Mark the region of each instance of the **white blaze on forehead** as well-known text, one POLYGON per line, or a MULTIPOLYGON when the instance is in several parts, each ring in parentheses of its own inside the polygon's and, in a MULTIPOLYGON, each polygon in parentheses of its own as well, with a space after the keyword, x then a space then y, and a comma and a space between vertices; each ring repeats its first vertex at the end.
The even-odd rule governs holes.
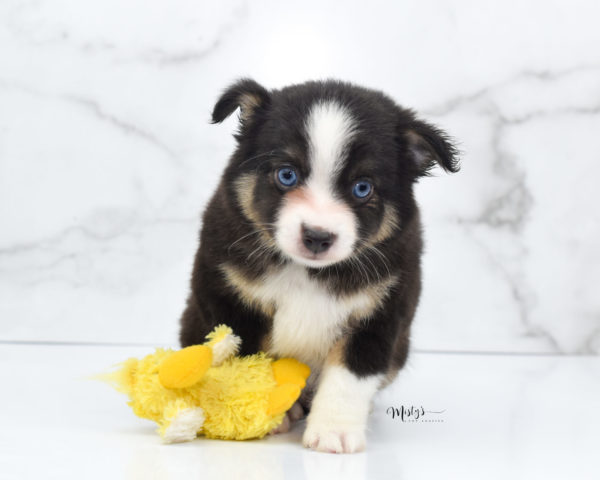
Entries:
POLYGON ((355 122, 348 110, 335 101, 320 101, 313 106, 306 121, 306 128, 309 144, 309 155, 311 170, 308 180, 307 185, 321 188, 331 186, 342 165, 347 148, 355 131, 355 122))
POLYGON ((280 250, 301 264, 314 267, 329 265, 342 260, 350 256, 357 236, 355 216, 348 204, 335 196, 333 186, 343 164, 351 140, 356 130, 356 123, 349 111, 335 101, 321 101, 314 104, 307 117, 305 125, 309 148, 310 173, 304 185, 287 193, 278 215, 275 238, 280 250), (317 259, 303 246, 302 231, 303 227, 318 229, 333 233, 336 237, 331 246, 317 259))

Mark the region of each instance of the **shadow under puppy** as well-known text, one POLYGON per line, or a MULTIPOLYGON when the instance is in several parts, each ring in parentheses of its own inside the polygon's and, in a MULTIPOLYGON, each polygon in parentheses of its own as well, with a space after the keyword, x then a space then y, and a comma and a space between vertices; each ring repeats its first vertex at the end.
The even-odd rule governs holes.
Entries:
MULTIPOLYGON (((406 362, 410 328, 421 290, 420 260, 422 249, 421 226, 412 185, 436 164, 453 173, 459 169, 454 146, 444 132, 424 122, 380 92, 337 81, 310 82, 269 91, 251 79, 242 79, 228 88, 215 105, 211 120, 217 124, 240 108, 240 125, 236 137, 237 147, 206 210, 191 281, 191 293, 181 320, 181 346, 200 343, 217 324, 225 322, 242 338, 242 355, 263 350, 275 356, 290 356, 308 364, 313 372, 301 404, 309 413, 302 443, 315 450, 334 452, 355 452, 363 449, 370 402, 376 391, 391 381, 406 362)), ((290 414, 297 416, 298 406, 290 414)))

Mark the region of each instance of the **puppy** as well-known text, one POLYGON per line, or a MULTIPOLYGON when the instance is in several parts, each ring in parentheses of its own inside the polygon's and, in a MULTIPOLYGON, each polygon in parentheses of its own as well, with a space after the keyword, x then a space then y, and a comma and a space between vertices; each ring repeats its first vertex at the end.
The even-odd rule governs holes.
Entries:
POLYGON ((371 399, 378 389, 390 382, 407 361, 410 328, 420 294, 422 239, 418 208, 413 195, 413 185, 437 164, 450 173, 459 170, 455 148, 447 135, 381 93, 338 81, 309 82, 269 91, 251 79, 242 79, 225 90, 213 109, 212 122, 219 123, 240 108, 237 147, 206 210, 191 281, 191 293, 181 320, 180 340, 183 347, 201 342, 214 325, 225 322, 243 339, 241 355, 263 350, 275 356, 292 356, 310 365, 313 373, 300 403, 309 413, 302 443, 312 449, 330 452, 355 452, 365 448, 365 433, 371 399))

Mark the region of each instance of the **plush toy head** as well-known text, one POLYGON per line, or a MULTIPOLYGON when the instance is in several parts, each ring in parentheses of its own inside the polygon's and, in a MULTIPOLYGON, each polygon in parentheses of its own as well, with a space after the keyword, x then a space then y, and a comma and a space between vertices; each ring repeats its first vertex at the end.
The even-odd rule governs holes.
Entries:
POLYGON ((179 351, 160 349, 141 359, 129 359, 122 363, 116 371, 106 376, 116 388, 129 396, 129 404, 136 415, 158 422, 160 436, 168 443, 192 440, 200 433, 207 437, 240 440, 262 437, 281 423, 286 412, 298 398, 310 373, 309 366, 290 358, 274 360, 263 353, 242 357, 235 357, 241 342, 228 326, 220 325, 208 335, 206 344, 188 347, 179 351))

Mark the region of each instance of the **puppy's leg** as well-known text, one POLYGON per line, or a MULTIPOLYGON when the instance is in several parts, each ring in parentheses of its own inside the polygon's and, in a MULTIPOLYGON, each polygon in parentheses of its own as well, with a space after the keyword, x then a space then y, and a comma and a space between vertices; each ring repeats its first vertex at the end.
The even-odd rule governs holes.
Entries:
POLYGON ((343 453, 350 453, 365 449, 365 433, 372 399, 377 390, 392 378, 392 374, 403 366, 408 350, 408 331, 411 317, 397 314, 397 298, 390 298, 377 314, 359 326, 337 342, 328 354, 307 420, 307 427, 303 437, 304 446, 320 451, 343 453))
POLYGON ((315 450, 334 453, 351 453, 364 450, 365 446, 365 434, 371 401, 381 382, 383 375, 371 375, 360 377, 342 364, 327 364, 324 369, 319 386, 313 401, 310 413, 307 419, 307 425, 303 438, 303 445, 315 450))

